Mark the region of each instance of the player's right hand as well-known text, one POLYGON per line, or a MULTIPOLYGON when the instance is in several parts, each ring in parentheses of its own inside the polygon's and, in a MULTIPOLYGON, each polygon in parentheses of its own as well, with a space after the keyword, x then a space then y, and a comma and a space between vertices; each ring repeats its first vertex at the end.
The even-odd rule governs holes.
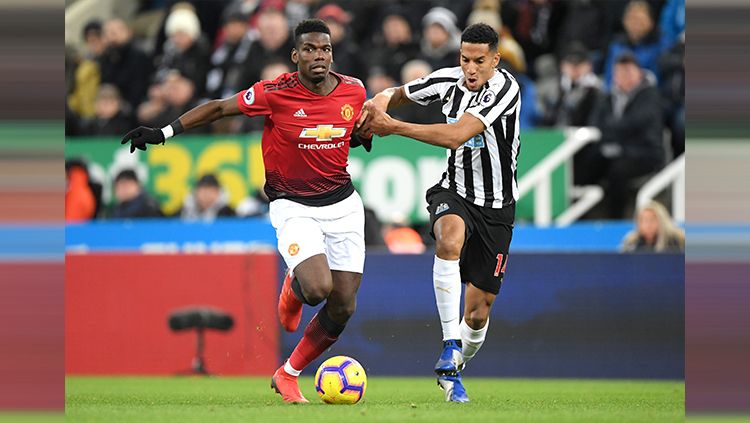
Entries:
POLYGON ((160 129, 142 126, 140 126, 128 132, 121 141, 121 144, 125 144, 130 140, 130 153, 134 152, 136 148, 145 151, 146 149, 146 144, 163 144, 165 140, 164 135, 160 129))

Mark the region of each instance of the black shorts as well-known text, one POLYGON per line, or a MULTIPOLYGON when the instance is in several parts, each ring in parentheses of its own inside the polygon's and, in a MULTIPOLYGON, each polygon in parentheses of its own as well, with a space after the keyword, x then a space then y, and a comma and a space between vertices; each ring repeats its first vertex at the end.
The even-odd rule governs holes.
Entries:
POLYGON ((428 190, 426 196, 430 216, 431 236, 435 238, 433 228, 436 220, 442 216, 452 214, 461 217, 466 227, 465 239, 460 258, 460 267, 462 283, 468 282, 484 291, 497 295, 501 287, 507 261, 512 234, 515 212, 515 203, 499 209, 478 206, 469 202, 454 192, 437 185, 428 190))

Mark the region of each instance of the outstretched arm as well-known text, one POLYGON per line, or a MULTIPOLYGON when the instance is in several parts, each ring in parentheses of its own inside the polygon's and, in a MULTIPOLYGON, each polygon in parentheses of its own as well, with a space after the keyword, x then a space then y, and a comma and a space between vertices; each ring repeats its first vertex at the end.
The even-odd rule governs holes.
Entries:
POLYGON ((411 103, 413 102, 407 97, 403 86, 399 86, 385 89, 376 95, 371 99, 365 102, 362 109, 362 113, 355 126, 356 129, 361 127, 372 110, 375 109, 385 112, 390 109, 411 103))
POLYGON ((224 117, 240 115, 241 113, 238 106, 237 97, 240 94, 235 94, 234 96, 223 99, 209 101, 194 108, 181 115, 175 122, 180 122, 184 129, 187 130, 213 122, 224 117))
POLYGON ((388 88, 379 93, 366 103, 364 104, 370 103, 372 107, 376 107, 384 112, 390 109, 411 103, 413 102, 407 97, 403 86, 388 88))
POLYGON ((179 134, 185 130, 190 129, 213 122, 221 118, 229 116, 233 116, 241 114, 238 104, 237 94, 228 98, 217 100, 212 100, 196 107, 188 111, 170 124, 160 129, 141 126, 128 132, 121 141, 121 144, 125 144, 130 140, 130 153, 134 152, 136 148, 142 150, 146 151, 146 144, 163 144, 167 139, 179 134))
POLYGON ((361 129, 382 136, 392 134, 400 135, 418 140, 425 143, 451 149, 455 149, 478 134, 484 131, 484 123, 473 115, 466 113, 454 124, 417 124, 405 122, 395 119, 386 113, 374 109, 369 119, 361 129))

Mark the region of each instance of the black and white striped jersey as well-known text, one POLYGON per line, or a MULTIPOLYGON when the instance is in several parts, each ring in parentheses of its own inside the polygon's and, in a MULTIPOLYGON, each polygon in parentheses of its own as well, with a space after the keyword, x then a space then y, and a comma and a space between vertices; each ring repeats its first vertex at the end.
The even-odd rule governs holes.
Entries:
POLYGON ((519 83, 505 70, 495 70, 494 76, 476 93, 465 88, 463 72, 460 67, 439 69, 427 76, 405 84, 404 89, 408 98, 422 106, 437 101, 443 102, 442 110, 447 123, 456 123, 464 113, 470 113, 484 123, 485 130, 466 142, 459 148, 447 151, 448 163, 439 185, 453 191, 470 202, 483 207, 500 208, 514 203, 518 198, 518 188, 516 179, 517 159, 520 150, 519 117, 521 104, 519 83))

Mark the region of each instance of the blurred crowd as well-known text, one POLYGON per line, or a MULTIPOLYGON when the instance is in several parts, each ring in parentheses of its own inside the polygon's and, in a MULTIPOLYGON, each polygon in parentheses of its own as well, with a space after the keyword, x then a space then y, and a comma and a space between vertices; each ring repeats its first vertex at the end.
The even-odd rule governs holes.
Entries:
MULTIPOLYGON (((685 124, 684 90, 685 0, 356 0, 325 1, 313 0, 142 0, 132 15, 85 22, 81 46, 66 48, 66 136, 120 136, 136 125, 162 127, 204 100, 230 96, 261 79, 271 79, 294 69, 290 58, 294 26, 304 18, 317 17, 329 23, 334 51, 333 70, 364 80, 369 96, 428 74, 441 67, 458 66, 460 33, 468 25, 482 21, 500 32, 501 66, 513 74, 522 86, 522 130, 544 127, 594 126, 602 130, 601 142, 589 145, 574 157, 574 184, 605 186, 606 197, 601 217, 620 219, 632 210, 629 199, 644 179, 684 152, 685 124)), ((205 133, 240 133, 262 129, 262 117, 225 119, 201 130, 205 133)), ((395 117, 418 123, 442 122, 439 103, 426 107, 411 106, 393 111, 395 117)))

